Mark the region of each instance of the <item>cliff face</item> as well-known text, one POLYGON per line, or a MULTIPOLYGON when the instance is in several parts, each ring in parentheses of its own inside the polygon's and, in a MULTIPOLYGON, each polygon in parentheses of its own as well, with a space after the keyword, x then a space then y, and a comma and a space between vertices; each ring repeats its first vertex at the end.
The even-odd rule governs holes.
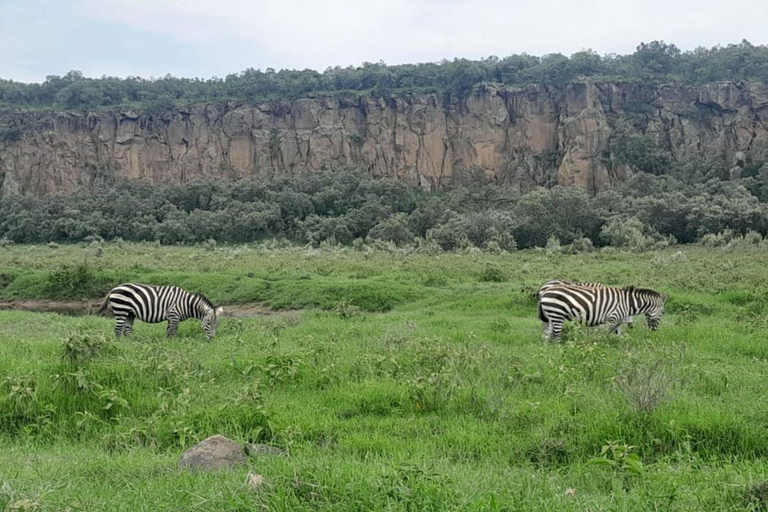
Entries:
POLYGON ((117 178, 143 179, 155 183, 181 183, 200 176, 228 179, 277 174, 298 174, 325 168, 361 167, 378 176, 392 176, 431 190, 480 174, 497 182, 517 185, 524 191, 539 185, 578 184, 594 192, 609 188, 628 178, 636 169, 614 152, 620 125, 652 141, 678 161, 719 157, 735 174, 749 158, 761 160, 768 149, 768 85, 719 83, 699 87, 649 86, 634 84, 572 84, 566 87, 530 86, 524 88, 478 87, 465 100, 444 102, 440 95, 318 97, 256 104, 210 104, 157 115, 123 111, 88 113, 0 112, 0 186, 0 194, 48 194, 68 191, 117 178))

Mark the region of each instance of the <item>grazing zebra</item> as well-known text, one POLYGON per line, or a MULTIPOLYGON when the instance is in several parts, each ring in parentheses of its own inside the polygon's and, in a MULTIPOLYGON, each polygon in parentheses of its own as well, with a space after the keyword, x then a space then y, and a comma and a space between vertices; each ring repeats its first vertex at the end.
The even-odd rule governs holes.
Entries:
POLYGON ((115 334, 118 339, 122 335, 128 336, 132 333, 134 319, 138 319, 150 323, 169 322, 166 331, 168 337, 176 334, 179 322, 192 318, 201 319, 203 330, 208 341, 215 335, 219 316, 222 312, 222 307, 216 308, 203 294, 193 294, 174 286, 158 286, 129 283, 125 283, 111 289, 98 312, 100 314, 110 307, 116 319, 115 334))
MULTIPOLYGON (((537 298, 541 298, 543 292, 551 288, 558 286, 573 286, 589 288, 606 288, 607 285, 600 283, 587 283, 562 280, 551 280, 542 285, 537 292, 537 298)), ((629 315, 624 321, 629 328, 633 328, 634 315, 629 315)))
POLYGON ((653 331, 657 330, 664 308, 668 296, 649 289, 636 288, 632 286, 625 288, 604 287, 600 288, 593 288, 570 286, 554 286, 543 292, 539 298, 538 311, 540 320, 547 325, 543 341, 548 342, 550 336, 554 336, 555 342, 559 341, 565 321, 576 318, 590 326, 609 324, 609 332, 620 332, 624 319, 631 315, 645 314, 649 328, 653 331))

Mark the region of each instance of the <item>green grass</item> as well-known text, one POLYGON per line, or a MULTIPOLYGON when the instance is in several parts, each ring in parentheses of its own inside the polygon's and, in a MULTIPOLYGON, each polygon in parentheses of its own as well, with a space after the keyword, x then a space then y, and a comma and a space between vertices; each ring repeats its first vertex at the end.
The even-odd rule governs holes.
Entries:
POLYGON ((16 246, 0 250, 0 298, 97 298, 120 280, 172 283, 203 292, 219 304, 261 302, 285 311, 269 317, 224 319, 213 342, 205 342, 198 322, 184 322, 176 339, 164 338, 164 326, 138 323, 131 341, 113 341, 111 319, 0 311, 0 508, 39 510, 467 510, 759 510, 759 501, 748 502, 751 485, 768 481, 768 401, 764 400, 768 373, 768 345, 765 341, 768 272, 761 252, 689 248, 642 254, 551 255, 533 250, 506 255, 462 254, 425 255, 344 250, 221 248, 215 250, 130 244, 105 246, 99 259, 91 246, 16 246), (642 321, 620 337, 570 325, 562 345, 542 346, 533 293, 539 283, 554 277, 648 286, 671 295, 660 331, 649 332, 642 321), (268 442, 288 450, 290 457, 262 457, 232 471, 188 474, 177 469, 179 453, 198 440, 219 433, 241 442, 268 442), (616 383, 619 378, 635 393, 662 387, 666 399, 638 413, 616 383), (266 487, 254 492, 245 485, 247 471, 264 475, 266 487))

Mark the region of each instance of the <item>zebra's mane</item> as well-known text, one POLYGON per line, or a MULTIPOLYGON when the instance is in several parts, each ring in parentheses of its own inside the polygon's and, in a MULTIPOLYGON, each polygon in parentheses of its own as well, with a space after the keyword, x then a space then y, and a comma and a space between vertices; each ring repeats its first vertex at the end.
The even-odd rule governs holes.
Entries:
POLYGON ((214 310, 216 309, 212 302, 205 296, 202 294, 198 293, 194 295, 201 300, 204 304, 214 310))
POLYGON ((661 298, 662 294, 654 290, 646 288, 639 288, 631 285, 624 288, 624 290, 628 292, 632 292, 647 296, 661 298))

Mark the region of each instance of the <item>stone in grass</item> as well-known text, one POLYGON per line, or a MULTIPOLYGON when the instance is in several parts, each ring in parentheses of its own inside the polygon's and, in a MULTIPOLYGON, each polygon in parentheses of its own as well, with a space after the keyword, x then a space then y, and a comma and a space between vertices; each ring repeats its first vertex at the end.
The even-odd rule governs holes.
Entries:
POLYGON ((248 455, 252 457, 256 457, 268 455, 287 456, 287 453, 283 450, 277 447, 265 444, 247 443, 245 446, 245 451, 248 455))
POLYGON ((182 455, 179 462, 180 468, 190 470, 198 470, 228 468, 238 464, 246 463, 246 459, 241 445, 221 435, 214 435, 206 439, 185 451, 182 455))

